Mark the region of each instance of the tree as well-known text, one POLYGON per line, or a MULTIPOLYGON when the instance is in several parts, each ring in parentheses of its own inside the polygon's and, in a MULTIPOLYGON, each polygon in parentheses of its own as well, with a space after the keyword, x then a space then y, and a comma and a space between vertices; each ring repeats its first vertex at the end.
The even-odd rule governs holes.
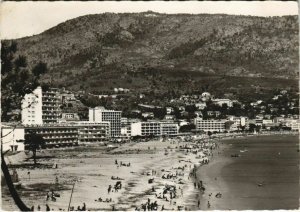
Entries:
POLYGON ((250 132, 254 132, 255 128, 256 130, 256 125, 252 123, 250 123, 249 126, 249 130, 250 132))
POLYGON ((207 132, 209 133, 207 133, 210 138, 213 133, 210 131, 207 132))
POLYGON ((166 114, 166 109, 164 108, 159 108, 155 107, 153 111, 154 117, 159 119, 163 119, 166 114))
MULTIPOLYGON (((40 73, 37 75, 31 71, 27 67, 27 62, 25 56, 20 56, 15 60, 15 54, 17 50, 17 44, 14 42, 2 42, 1 49, 1 121, 9 121, 10 118, 9 113, 12 110, 21 108, 21 101, 25 95, 31 93, 39 84, 40 73)), ((21 211, 30 211, 30 208, 26 206, 19 196, 14 186, 4 157, 5 153, 1 150, 1 168, 7 185, 11 195, 14 201, 18 207, 21 211)), ((1 135, 1 144, 2 146, 3 137, 7 135, 1 135)), ((47 71, 45 68, 43 72, 47 71)))
POLYGON ((28 150, 32 151, 33 155, 34 165, 36 165, 37 164, 36 159, 36 151, 41 148, 45 146, 45 142, 43 137, 42 136, 35 133, 35 132, 32 131, 28 133, 30 134, 25 135, 25 141, 24 143, 26 147, 27 145, 28 150))
POLYGON ((6 183, 8 186, 10 193, 19 209, 22 211, 30 211, 30 208, 26 206, 19 196, 15 188, 14 189, 13 181, 12 181, 10 173, 4 158, 4 153, 1 152, 1 167, 6 183))
POLYGON ((21 105, 21 101, 25 95, 31 93, 36 87, 40 85, 39 80, 41 75, 47 71, 47 65, 41 62, 34 66, 32 70, 28 70, 27 64, 26 57, 22 56, 18 56, 18 58, 15 58, 15 54, 17 50, 17 45, 13 42, 9 43, 3 41, 1 51, 1 110, 2 108, 1 119, 3 121, 9 121, 10 119, 9 112, 15 109, 20 109, 21 105))
POLYGON ((190 132, 195 129, 196 129, 196 126, 193 124, 189 124, 191 125, 184 125, 180 127, 179 132, 190 132))

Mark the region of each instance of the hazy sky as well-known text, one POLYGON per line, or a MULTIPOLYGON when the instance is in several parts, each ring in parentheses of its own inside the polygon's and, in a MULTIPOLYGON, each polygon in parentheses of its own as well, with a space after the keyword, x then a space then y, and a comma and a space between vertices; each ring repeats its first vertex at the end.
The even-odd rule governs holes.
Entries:
POLYGON ((297 2, 284 2, 276 1, 254 2, 240 2, 236 1, 228 2, 199 2, 195 1, 177 2, 173 1, 169 2, 154 1, 150 2, 113 2, 111 1, 103 2, 48 2, 1 2, 0 21, 0 37, 3 39, 9 39, 22 37, 40 33, 66 20, 74 18, 82 15, 109 12, 121 13, 124 12, 141 12, 149 10, 164 13, 194 13, 192 14, 207 13, 212 14, 219 13, 245 15, 266 16, 298 15, 298 6, 297 2))

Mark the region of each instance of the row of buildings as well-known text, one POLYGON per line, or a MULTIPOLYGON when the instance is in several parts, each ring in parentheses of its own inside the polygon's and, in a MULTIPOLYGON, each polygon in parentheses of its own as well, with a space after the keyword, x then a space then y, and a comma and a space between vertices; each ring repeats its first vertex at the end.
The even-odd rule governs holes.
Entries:
POLYGON ((293 131, 298 131, 299 129, 300 123, 299 119, 287 118, 278 117, 274 119, 265 119, 263 118, 249 119, 246 117, 240 117, 230 116, 226 119, 212 119, 204 120, 200 117, 194 119, 194 124, 196 128, 196 131, 213 132, 237 131, 240 130, 249 128, 251 124, 264 129, 269 130, 272 128, 279 127, 287 127, 291 129, 293 131))

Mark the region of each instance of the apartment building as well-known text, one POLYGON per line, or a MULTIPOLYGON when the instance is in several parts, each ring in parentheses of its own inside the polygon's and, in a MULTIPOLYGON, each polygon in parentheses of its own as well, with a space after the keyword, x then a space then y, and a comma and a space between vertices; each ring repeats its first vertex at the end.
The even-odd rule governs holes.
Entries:
POLYGON ((78 128, 78 133, 79 137, 78 138, 79 142, 92 142, 107 141, 110 136, 110 122, 95 122, 79 121, 81 122, 76 122, 75 124, 78 128))
POLYGON ((133 123, 131 126, 131 135, 134 136, 151 136, 149 135, 157 136, 161 134, 160 123, 158 122, 139 122, 137 123, 133 123))
POLYGON ((131 126, 131 135, 134 136, 147 136, 154 135, 152 136, 171 135, 177 135, 178 133, 179 128, 177 124, 172 122, 164 122, 154 121, 150 121, 148 122, 142 122, 132 123, 131 126))
POLYGON ((136 123, 142 121, 139 119, 131 119, 123 117, 121 119, 121 135, 127 137, 131 137, 131 125, 132 123, 136 123))
POLYGON ((31 94, 26 94, 22 102, 22 110, 21 114, 22 118, 22 124, 29 125, 40 125, 50 123, 57 123, 61 115, 59 105, 60 107, 60 97, 58 89, 52 88, 43 91, 41 87, 37 87, 31 94))
POLYGON ((25 130, 25 135, 33 131, 37 134, 41 135, 44 139, 47 147, 54 147, 69 146, 78 145, 79 142, 93 142, 106 141, 110 136, 110 122, 97 122, 79 121, 75 121, 77 122, 60 123, 37 125, 28 125, 23 127, 23 130, 25 130))
POLYGON ((225 126, 226 120, 214 120, 212 119, 208 120, 204 120, 201 118, 195 118, 194 121, 195 127, 196 125, 196 130, 201 130, 206 132, 210 131, 211 132, 224 132, 226 129, 226 124, 225 126))
POLYGON ((179 131, 179 127, 178 124, 170 122, 161 122, 161 135, 169 135, 167 136, 177 135, 179 131))
POLYGON ((28 94, 25 95, 22 101, 22 103, 21 110, 22 108, 21 115, 22 123, 26 125, 39 125, 43 124, 43 121, 42 116, 43 118, 42 109, 42 89, 41 87, 37 87, 32 93, 28 94))
POLYGON ((103 107, 96 107, 94 108, 90 108, 89 111, 89 121, 92 122, 110 122, 110 127, 111 137, 120 137, 121 135, 121 111, 107 110, 103 107))
POLYGON ((78 127, 73 125, 65 124, 45 124, 43 125, 39 125, 33 126, 35 125, 30 125, 24 126, 25 134, 26 135, 33 131, 34 132, 39 135, 40 135, 44 138, 46 146, 49 147, 54 147, 69 146, 78 145, 78 127))
POLYGON ((43 122, 44 124, 51 123, 57 123, 61 115, 60 105, 61 101, 61 99, 59 91, 57 88, 51 88, 44 91, 42 91, 42 116, 43 122))

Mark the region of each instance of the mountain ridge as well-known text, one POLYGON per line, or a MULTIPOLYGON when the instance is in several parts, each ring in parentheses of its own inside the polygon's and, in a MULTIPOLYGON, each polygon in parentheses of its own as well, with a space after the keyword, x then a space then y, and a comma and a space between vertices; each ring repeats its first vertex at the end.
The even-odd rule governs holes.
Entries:
MULTIPOLYGON (((108 13, 87 15, 68 20, 40 34, 15 40, 18 45, 18 54, 26 55, 29 65, 42 61, 47 63, 50 70, 48 74, 44 76, 44 81, 49 81, 59 86, 70 87, 76 89, 98 90, 125 86, 139 89, 143 87, 137 80, 144 81, 146 86, 164 87, 165 80, 157 80, 160 76, 161 70, 165 70, 172 75, 177 72, 196 73, 215 76, 240 77, 247 79, 253 77, 259 78, 263 77, 268 78, 294 80, 298 78, 298 21, 297 16, 269 17, 240 16, 220 14, 213 15, 207 14, 196 15, 190 14, 165 14, 149 12, 144 13, 108 13)), ((164 75, 167 79, 170 75, 164 75)))

